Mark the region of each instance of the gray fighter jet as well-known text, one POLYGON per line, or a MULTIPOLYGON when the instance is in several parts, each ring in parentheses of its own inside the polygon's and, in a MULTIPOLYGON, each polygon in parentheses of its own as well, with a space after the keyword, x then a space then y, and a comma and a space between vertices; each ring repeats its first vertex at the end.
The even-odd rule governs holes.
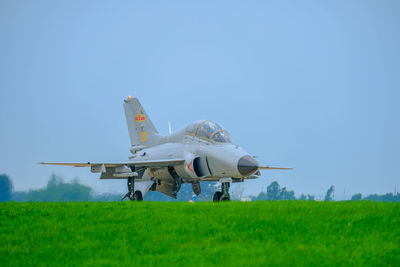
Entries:
POLYGON ((221 191, 216 191, 213 197, 214 202, 230 200, 229 189, 231 182, 242 182, 247 179, 254 179, 260 177, 260 170, 269 170, 273 169, 286 170, 291 168, 261 167, 254 158, 239 147, 231 142, 230 134, 217 123, 206 120, 201 120, 191 123, 184 129, 179 130, 166 136, 161 136, 156 129, 137 98, 128 97, 124 102, 124 108, 131 144, 130 150, 131 154, 126 162, 95 163, 91 162, 83 163, 49 163, 43 162, 39 164, 72 166, 77 167, 90 167, 92 172, 101 174, 100 179, 127 179, 128 193, 123 197, 132 200, 141 201, 148 191, 158 191, 175 198, 181 187, 182 183, 191 183, 193 191, 198 196, 201 192, 200 181, 219 181, 221 185, 221 191))

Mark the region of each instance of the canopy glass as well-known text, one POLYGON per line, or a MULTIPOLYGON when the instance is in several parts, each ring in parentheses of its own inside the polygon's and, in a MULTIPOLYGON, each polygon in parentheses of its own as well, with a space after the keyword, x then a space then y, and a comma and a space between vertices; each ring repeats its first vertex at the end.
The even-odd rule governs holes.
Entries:
POLYGON ((187 126, 186 130, 186 134, 189 135, 198 137, 202 139, 209 140, 219 143, 230 143, 231 141, 229 133, 225 130, 218 124, 214 122, 206 120, 202 120, 204 121, 197 121, 192 123, 187 126))

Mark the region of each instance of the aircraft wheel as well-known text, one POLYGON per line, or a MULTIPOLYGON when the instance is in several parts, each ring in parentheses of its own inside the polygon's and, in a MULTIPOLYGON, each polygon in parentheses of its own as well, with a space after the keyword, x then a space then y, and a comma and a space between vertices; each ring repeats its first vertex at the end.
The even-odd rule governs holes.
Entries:
POLYGON ((217 190, 214 194, 213 198, 213 202, 219 202, 221 198, 222 194, 222 192, 218 191, 217 190))
POLYGON ((134 199, 137 201, 142 201, 143 199, 143 197, 141 191, 135 191, 134 195, 134 199))
POLYGON ((227 195, 222 195, 220 199, 220 201, 230 201, 230 195, 229 194, 227 195))
POLYGON ((230 196, 229 191, 230 183, 228 182, 223 182, 221 185, 222 193, 220 199, 220 201, 228 201, 230 200, 230 196))

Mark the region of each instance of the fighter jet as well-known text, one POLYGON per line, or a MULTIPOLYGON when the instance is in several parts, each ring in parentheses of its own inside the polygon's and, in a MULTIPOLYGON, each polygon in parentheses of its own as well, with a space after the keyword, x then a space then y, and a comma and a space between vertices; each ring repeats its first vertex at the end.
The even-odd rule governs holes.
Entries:
POLYGON ((287 170, 291 168, 284 168, 264 166, 260 166, 256 160, 232 141, 229 132, 215 122, 207 120, 201 120, 191 123, 185 128, 165 136, 160 135, 137 98, 128 97, 124 102, 124 107, 131 145, 130 150, 131 154, 125 162, 110 162, 96 163, 92 162, 80 163, 53 163, 41 162, 40 164, 80 167, 90 167, 91 173, 100 173, 100 179, 126 179, 128 190, 123 199, 141 201, 148 191, 158 191, 175 199, 183 183, 191 183, 194 194, 199 195, 201 192, 200 181, 217 181, 221 183, 221 190, 216 191, 212 200, 216 202, 230 200, 229 188, 231 183, 242 182, 248 179, 254 179, 260 177, 260 170, 287 170))

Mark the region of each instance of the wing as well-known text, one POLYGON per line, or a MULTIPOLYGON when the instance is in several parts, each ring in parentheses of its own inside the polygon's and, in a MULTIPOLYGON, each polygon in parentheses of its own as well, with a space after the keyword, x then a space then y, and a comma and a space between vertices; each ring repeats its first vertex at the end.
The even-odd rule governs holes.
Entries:
POLYGON ((76 167, 88 167, 99 166, 104 165, 104 167, 118 167, 125 166, 146 167, 165 167, 167 166, 183 164, 184 163, 184 159, 169 159, 167 160, 151 160, 135 161, 131 161, 116 163, 100 163, 94 162, 80 163, 59 163, 41 162, 38 164, 47 165, 69 166, 76 167))
POLYGON ((258 169, 261 170, 292 170, 292 168, 287 168, 277 167, 263 166, 259 166, 258 169))
POLYGON ((142 177, 144 171, 143 168, 155 168, 171 166, 177 165, 184 164, 185 159, 169 159, 165 160, 150 160, 132 161, 113 163, 96 163, 92 162, 82 163, 57 163, 41 162, 38 164, 49 165, 65 166, 80 167, 91 167, 90 171, 93 173, 101 173, 100 179, 125 179, 134 176, 138 176, 140 172, 142 177), (133 169, 130 167, 136 167, 133 169), (139 168, 139 170, 135 168, 139 168))
MULTIPOLYGON (((85 163, 56 163, 44 162, 40 162, 37 164, 48 165, 66 166, 77 167, 89 167, 97 165, 105 165, 105 167, 115 167, 120 165, 120 164, 124 165, 123 163, 93 163, 89 162, 85 163)), ((124 164, 126 165, 127 163, 124 164)))

